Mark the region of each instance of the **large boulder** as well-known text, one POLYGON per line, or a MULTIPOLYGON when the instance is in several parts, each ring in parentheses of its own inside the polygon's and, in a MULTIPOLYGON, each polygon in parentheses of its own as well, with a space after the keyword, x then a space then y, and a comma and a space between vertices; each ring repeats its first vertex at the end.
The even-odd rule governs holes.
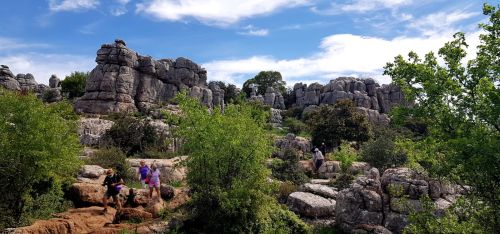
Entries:
POLYGON ((333 188, 325 185, 309 183, 304 183, 306 184, 301 185, 299 189, 300 191, 312 193, 326 198, 336 199, 338 192, 333 188))
POLYGON ((97 165, 84 165, 80 170, 78 176, 79 177, 87 178, 92 179, 97 179, 101 177, 101 176, 105 174, 105 169, 97 165))
POLYGON ((292 211, 301 215, 312 218, 325 217, 333 216, 335 212, 335 200, 322 197, 311 193, 301 192, 295 192, 290 194, 287 200, 287 204, 292 211))
POLYGON ((0 85, 6 89, 11 90, 21 90, 20 84, 19 83, 7 65, 0 65, 0 85))

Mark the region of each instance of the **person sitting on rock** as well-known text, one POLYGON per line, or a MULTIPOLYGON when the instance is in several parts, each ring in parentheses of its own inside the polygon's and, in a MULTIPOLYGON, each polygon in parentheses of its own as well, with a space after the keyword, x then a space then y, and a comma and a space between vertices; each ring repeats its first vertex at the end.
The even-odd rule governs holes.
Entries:
POLYGON ((136 195, 133 188, 130 188, 129 190, 129 194, 128 194, 126 202, 125 201, 124 207, 129 207, 136 208, 138 205, 137 201, 135 197, 136 197, 136 195))
POLYGON ((152 198, 153 192, 153 187, 156 191, 159 198, 160 196, 160 190, 159 192, 160 186, 160 174, 161 174, 159 170, 154 163, 153 165, 152 163, 151 169, 149 175, 149 189, 150 189, 149 193, 149 197, 152 198))
POLYGON ((103 204, 104 208, 103 213, 104 215, 107 211, 108 204, 108 200, 111 196, 116 204, 117 209, 121 209, 121 203, 118 197, 119 192, 124 183, 123 179, 117 174, 114 173, 112 169, 108 169, 106 173, 107 175, 105 179, 104 180, 103 186, 107 186, 107 189, 104 195, 103 200, 103 204))
POLYGON ((150 172, 150 168, 146 165, 144 160, 141 160, 140 162, 140 166, 138 169, 137 175, 138 173, 139 175, 139 179, 141 183, 143 189, 147 188, 149 181, 147 181, 149 172, 150 172))
POLYGON ((316 169, 316 171, 319 170, 319 169, 323 163, 324 159, 324 157, 321 151, 317 148, 314 149, 313 158, 313 163, 316 169))

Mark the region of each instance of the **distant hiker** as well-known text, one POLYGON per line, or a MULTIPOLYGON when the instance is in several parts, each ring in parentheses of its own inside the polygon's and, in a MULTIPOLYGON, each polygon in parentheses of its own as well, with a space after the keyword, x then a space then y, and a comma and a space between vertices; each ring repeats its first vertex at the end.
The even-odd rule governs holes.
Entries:
POLYGON ((153 187, 156 191, 159 198, 160 196, 160 191, 159 193, 160 185, 160 176, 161 174, 159 170, 156 166, 155 164, 152 164, 150 172, 148 176, 149 176, 149 187, 150 191, 149 193, 149 197, 152 198, 153 191, 153 187))
POLYGON ((321 151, 317 148, 315 148, 314 151, 313 158, 313 162, 316 169, 317 171, 320 168, 323 163, 324 159, 324 157, 321 151))
POLYGON ((127 199, 124 205, 124 207, 130 207, 134 208, 138 206, 137 200, 135 199, 136 195, 133 188, 130 188, 129 190, 129 194, 127 195, 127 199))
POLYGON ((119 192, 124 184, 123 180, 119 175, 114 173, 112 169, 108 169, 106 173, 107 175, 104 181, 103 186, 107 186, 107 189, 104 195, 103 199, 103 203, 104 209, 103 211, 104 215, 107 211, 108 204, 107 206, 108 200, 111 196, 112 197, 114 202, 116 203, 117 209, 121 209, 121 203, 118 197, 119 192))
POLYGON ((322 153, 325 157, 326 153, 326 148, 327 148, 324 142, 323 142, 320 147, 321 154, 322 153))
POLYGON ((139 179, 141 183, 142 187, 143 188, 147 188, 149 181, 148 175, 150 171, 150 168, 146 165, 144 160, 141 160, 140 162, 140 166, 137 173, 139 175, 139 179))

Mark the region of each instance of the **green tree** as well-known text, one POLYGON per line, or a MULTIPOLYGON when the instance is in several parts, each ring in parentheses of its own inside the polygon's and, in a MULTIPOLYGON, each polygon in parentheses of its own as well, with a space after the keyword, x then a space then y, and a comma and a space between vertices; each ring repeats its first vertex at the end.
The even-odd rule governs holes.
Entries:
POLYGON ((384 74, 390 75, 395 83, 401 86, 407 97, 416 103, 412 109, 400 108, 393 119, 398 123, 408 118, 418 119, 427 124, 427 136, 422 140, 415 142, 426 156, 428 160, 422 159, 428 171, 437 176, 443 176, 460 184, 472 185, 472 194, 481 199, 488 214, 482 216, 483 226, 486 232, 498 233, 500 229, 500 179, 498 175, 500 171, 500 89, 498 85, 500 81, 500 17, 499 6, 495 7, 485 4, 483 8, 484 14, 489 16, 489 23, 479 25, 485 31, 480 37, 481 42, 475 59, 469 61, 464 65, 463 60, 466 55, 466 45, 464 33, 456 33, 453 40, 447 43, 439 50, 438 54, 443 60, 445 64, 440 64, 432 52, 427 54, 423 60, 415 53, 411 52, 407 60, 398 55, 393 62, 386 65, 384 74))
POLYGON ((268 87, 272 87, 276 90, 274 91, 278 91, 282 94, 286 92, 286 83, 282 78, 281 73, 277 71, 261 71, 253 78, 246 81, 243 85, 243 92, 245 92, 248 98, 250 95, 251 91, 250 84, 254 84, 258 85, 258 94, 264 95, 268 87))
POLYGON ((80 72, 76 71, 74 72, 73 72, 62 81, 61 82, 62 92, 68 95, 68 98, 71 99, 76 98, 81 96, 85 93, 85 89, 87 78, 89 77, 89 73, 87 72, 80 72))
POLYGON ((334 147, 339 146, 342 140, 363 142, 369 140, 371 136, 371 127, 367 119, 367 117, 355 109, 354 103, 350 100, 345 99, 339 101, 333 105, 325 105, 318 108, 309 114, 306 121, 311 128, 312 142, 313 144, 318 146, 324 142, 327 147, 334 147))
POLYGON ((73 112, 70 104, 64 102, 47 105, 32 95, 24 95, 12 92, 0 90, 0 195, 0 229, 28 224, 34 218, 46 218, 49 213, 60 208, 63 201, 61 186, 73 176, 80 164, 78 156, 81 151, 81 147, 76 132, 76 116, 73 112))
POLYGON ((262 127, 264 123, 262 118, 254 118, 255 107, 247 104, 241 105, 227 105, 223 115, 219 109, 210 111, 195 100, 188 98, 186 94, 182 93, 177 96, 177 100, 184 114, 176 133, 182 137, 184 150, 189 156, 186 163, 188 169, 187 180, 192 192, 191 204, 193 213, 191 218, 185 226, 187 232, 216 233, 266 233, 280 231, 298 233, 307 231, 307 226, 294 215, 280 207, 272 196, 271 184, 267 180, 270 173, 266 166, 266 160, 272 152, 272 146, 271 138, 262 127))

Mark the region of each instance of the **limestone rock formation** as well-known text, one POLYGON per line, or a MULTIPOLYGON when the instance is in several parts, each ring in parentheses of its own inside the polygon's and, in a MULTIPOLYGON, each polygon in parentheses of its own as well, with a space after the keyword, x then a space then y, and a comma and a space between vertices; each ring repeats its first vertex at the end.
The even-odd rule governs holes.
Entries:
POLYGON ((95 118, 86 118, 82 117, 79 121, 79 127, 77 131, 81 144, 88 146, 97 146, 101 143, 106 132, 108 130, 114 125, 113 121, 103 119, 95 118))
POLYGON ((386 124, 389 119, 385 114, 389 112, 391 108, 397 105, 408 105, 404 98, 403 94, 399 87, 391 84, 379 86, 372 78, 362 79, 351 77, 341 77, 331 80, 326 86, 316 83, 308 85, 300 83, 295 84, 293 89, 295 94, 295 107, 305 108, 303 112, 309 112, 314 108, 308 108, 318 106, 322 104, 335 104, 338 100, 345 99, 352 100, 362 113, 368 116, 369 120, 373 123, 378 124, 386 124))
POLYGON ((287 149, 295 149, 302 159, 303 158, 305 154, 311 151, 311 145, 310 141, 305 138, 295 136, 295 134, 290 133, 285 136, 286 137, 280 138, 279 138, 275 141, 275 145, 279 150, 280 151, 275 153, 275 156, 280 157, 281 157, 283 152, 287 149))
POLYGON ((19 82, 18 82, 13 74, 10 70, 8 66, 4 65, 0 65, 0 85, 9 90, 21 90, 19 82))
POLYGON ((336 199, 338 192, 336 189, 329 186, 318 184, 308 183, 304 183, 306 184, 301 185, 299 189, 300 191, 312 193, 326 198, 336 199))
POLYGON ((280 92, 276 91, 271 87, 268 87, 264 96, 264 103, 272 108, 277 109, 286 109, 284 102, 284 98, 280 92))
POLYGON ((52 88, 57 88, 61 86, 61 80, 56 76, 58 75, 53 74, 49 79, 49 87, 52 88))
POLYGON ((385 229, 391 232, 397 233, 401 233, 403 229, 408 223, 408 214, 412 211, 417 211, 423 208, 419 199, 423 196, 427 195, 432 198, 435 206, 435 215, 442 215, 445 209, 451 205, 460 194, 459 188, 448 183, 438 182, 432 179, 426 177, 408 168, 391 168, 386 170, 380 178, 377 168, 372 168, 362 176, 357 178, 350 188, 340 191, 337 197, 336 210, 336 222, 343 231, 353 233, 361 227, 384 227, 383 233, 389 233, 385 229))
POLYGON ((301 192, 295 192, 290 194, 287 200, 287 204, 291 210, 299 214, 304 216, 313 218, 333 216, 335 212, 335 200, 322 197, 311 193, 301 192))
POLYGON ((146 111, 170 100, 180 91, 185 90, 193 97, 198 99, 210 107, 223 105, 223 97, 224 93, 215 87, 207 88, 207 71, 190 60, 181 57, 175 60, 165 59, 156 60, 148 56, 143 56, 128 48, 122 40, 115 40, 115 44, 104 44, 97 52, 96 60, 98 64, 91 72, 87 81, 84 95, 76 103, 75 108, 77 112, 105 114, 115 112, 125 112, 146 111))
POLYGON ((49 87, 43 84, 37 84, 37 83, 33 75, 29 73, 25 74, 20 73, 15 76, 13 74, 10 70, 8 66, 4 65, 0 65, 0 86, 8 90, 23 91, 27 91, 32 92, 39 98, 46 102, 56 102, 62 100, 61 92, 60 91, 60 87, 49 87))

